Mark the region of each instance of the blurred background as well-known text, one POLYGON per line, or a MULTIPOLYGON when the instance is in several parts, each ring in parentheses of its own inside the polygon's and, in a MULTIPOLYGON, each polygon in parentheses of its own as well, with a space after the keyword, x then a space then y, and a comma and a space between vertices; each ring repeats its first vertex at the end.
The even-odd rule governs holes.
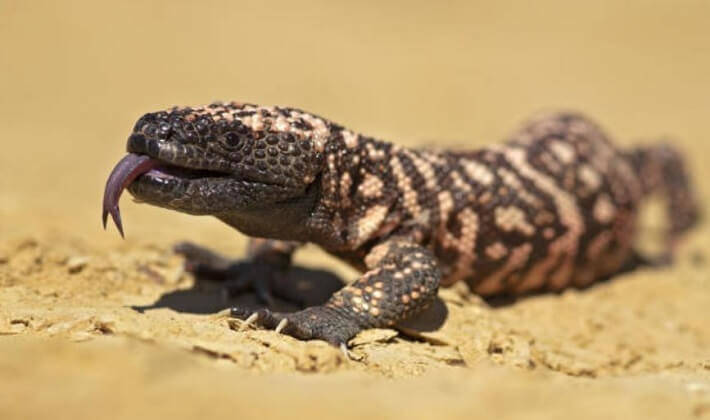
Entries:
MULTIPOLYGON (((499 140, 529 115, 544 109, 573 108, 595 117, 620 143, 671 134, 689 155, 694 171, 701 171, 709 148, 710 75, 710 4, 707 0, 573 1, 468 1, 440 3, 427 1, 295 1, 128 1, 124 2, 0 0, 0 233, 6 235, 70 232, 77 237, 108 245, 119 242, 117 233, 104 234, 100 228, 100 203, 104 182, 113 165, 122 157, 129 130, 140 114, 178 104, 195 105, 218 100, 235 100, 300 107, 342 123, 358 131, 408 145, 431 143, 472 147, 499 140)), ((126 195, 121 203, 129 241, 142 238, 167 244, 186 237, 207 236, 211 242, 237 250, 243 245, 236 234, 213 220, 185 216, 149 206, 134 205, 126 195)), ((708 181, 697 175, 702 191, 708 191, 708 181)))
MULTIPOLYGON (((237 256, 243 252, 245 238, 212 218, 193 217, 133 203, 127 193, 120 204, 127 238, 123 242, 113 226, 105 233, 100 222, 102 192, 108 174, 124 153, 125 142, 135 121, 144 113, 176 105, 197 105, 223 99, 300 107, 364 133, 403 144, 474 147, 501 140, 522 121, 540 110, 572 108, 594 117, 620 145, 670 135, 687 156, 704 205, 710 194, 710 53, 710 0, 366 1, 195 1, 0 0, 0 379, 0 418, 196 418, 214 409, 225 418, 268 418, 272 414, 320 419, 326 409, 339 418, 437 417, 552 418, 698 418, 710 411, 708 299, 708 224, 694 231, 674 269, 649 271, 585 291, 545 296, 494 309, 480 302, 460 306, 461 296, 449 290, 451 316, 441 329, 450 346, 400 339, 382 346, 375 342, 356 349, 366 361, 341 364, 340 352, 320 342, 303 343, 266 331, 233 332, 219 315, 195 315, 163 308, 139 313, 130 308, 148 306, 193 285, 169 247, 186 238, 237 256), (437 370, 410 385, 378 378, 407 377, 437 370), (319 375, 332 370, 373 373, 374 377, 319 375), (257 372, 287 372, 292 375, 258 376, 257 372)), ((300 263, 324 266, 352 279, 355 273, 312 249, 297 256, 300 263)))

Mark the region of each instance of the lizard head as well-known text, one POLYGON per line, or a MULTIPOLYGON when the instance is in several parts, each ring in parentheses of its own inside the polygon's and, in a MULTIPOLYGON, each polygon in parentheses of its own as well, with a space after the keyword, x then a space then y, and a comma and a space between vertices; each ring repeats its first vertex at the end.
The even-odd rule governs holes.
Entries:
POLYGON ((104 196, 103 220, 105 224, 110 213, 122 234, 118 200, 124 187, 139 201, 190 214, 216 216, 244 232, 252 235, 271 236, 286 224, 301 224, 314 204, 320 187, 316 181, 323 166, 323 148, 330 135, 330 123, 316 116, 290 108, 266 107, 237 103, 216 103, 204 107, 180 108, 145 114, 137 122, 127 142, 127 155, 118 163, 108 179, 104 196))

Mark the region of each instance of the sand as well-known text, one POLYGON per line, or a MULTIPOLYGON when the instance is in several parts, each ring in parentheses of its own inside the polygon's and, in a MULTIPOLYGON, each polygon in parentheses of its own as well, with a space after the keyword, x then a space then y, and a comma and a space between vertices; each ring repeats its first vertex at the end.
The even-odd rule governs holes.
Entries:
MULTIPOLYGON (((354 339, 350 359, 321 341, 303 342, 269 331, 242 328, 223 311, 232 303, 256 304, 252 294, 226 300, 215 285, 197 284, 170 249, 180 240, 191 240, 237 257, 244 254, 245 237, 213 219, 185 216, 122 199, 127 240, 100 228, 100 202, 104 180, 121 155, 133 121, 143 112, 173 104, 232 99, 302 106, 369 133, 406 144, 474 147, 502 138, 523 118, 540 109, 576 108, 595 116, 623 145, 665 134, 686 153, 702 204, 710 197, 707 132, 710 97, 707 2, 598 2, 592 5, 546 2, 540 9, 522 2, 503 5, 468 3, 438 9, 426 4, 360 4, 347 9, 329 2, 314 3, 312 8, 292 3, 125 4, 104 8, 90 1, 58 4, 0 1, 0 48, 7 56, 0 70, 0 385, 0 419, 63 418, 401 418, 710 418, 710 227, 704 222, 686 238, 673 267, 636 270, 585 290, 535 296, 513 302, 485 302, 462 287, 442 290, 434 312, 399 330, 370 330, 354 339)), ((298 265, 334 272, 347 282, 358 274, 311 246, 296 255, 298 265)), ((639 246, 651 248, 663 223, 662 211, 650 210, 639 246)))

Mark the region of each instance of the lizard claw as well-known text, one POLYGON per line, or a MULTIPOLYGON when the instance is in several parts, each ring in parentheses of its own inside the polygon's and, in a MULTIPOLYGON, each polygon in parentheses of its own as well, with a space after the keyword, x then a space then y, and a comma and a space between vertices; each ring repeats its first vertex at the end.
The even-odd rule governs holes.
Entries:
POLYGON ((283 316, 272 313, 269 309, 264 308, 254 311, 240 307, 232 307, 230 313, 232 317, 243 320, 244 322, 240 329, 241 332, 251 326, 259 326, 270 329, 276 329, 279 333, 287 326, 288 320, 283 316))
POLYGON ((259 316, 258 312, 254 312, 245 319, 244 322, 240 328, 240 332, 246 330, 250 326, 255 324, 258 320, 259 316))
POLYGON ((287 318, 283 318, 278 324, 275 329, 276 334, 277 333, 281 333, 283 329, 287 326, 288 322, 288 320, 287 318))
POLYGON ((355 360, 349 351, 346 343, 340 343, 339 347, 342 353, 347 360, 355 360))

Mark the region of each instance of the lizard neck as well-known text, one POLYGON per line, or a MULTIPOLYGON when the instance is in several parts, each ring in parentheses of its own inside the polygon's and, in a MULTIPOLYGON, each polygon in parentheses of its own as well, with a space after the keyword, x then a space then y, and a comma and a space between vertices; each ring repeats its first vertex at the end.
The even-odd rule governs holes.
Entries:
POLYGON ((335 128, 324 151, 324 159, 321 183, 321 197, 314 212, 316 220, 328 220, 328 226, 314 226, 315 236, 310 240, 331 251, 356 250, 387 235, 400 226, 402 219, 402 212, 398 209, 402 203, 397 185, 396 172, 403 169, 397 166, 397 157, 406 150, 398 146, 341 128, 335 128))

